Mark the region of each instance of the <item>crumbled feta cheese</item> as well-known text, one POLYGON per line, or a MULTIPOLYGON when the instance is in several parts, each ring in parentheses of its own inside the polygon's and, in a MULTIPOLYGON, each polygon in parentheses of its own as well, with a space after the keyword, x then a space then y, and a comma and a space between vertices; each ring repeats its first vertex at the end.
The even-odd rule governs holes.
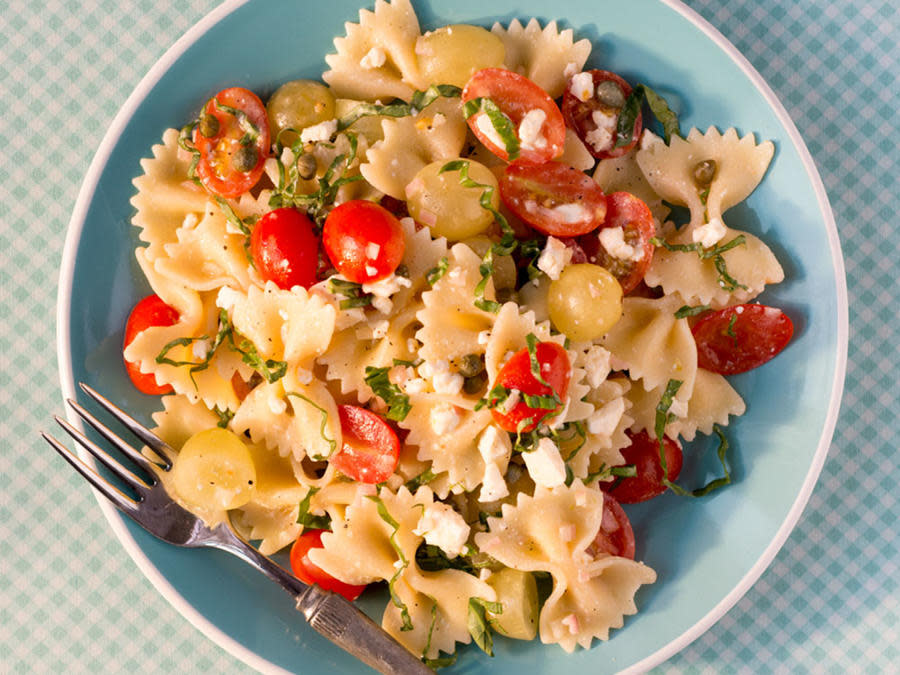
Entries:
POLYGON ((506 149, 506 144, 494 127, 490 119, 486 113, 480 113, 475 118, 475 128, 488 140, 500 149, 506 149))
POLYGON ((478 450, 486 464, 493 463, 498 460, 507 458, 510 450, 508 446, 508 438, 495 425, 488 425, 482 433, 478 441, 478 450))
POLYGON ((372 339, 379 339, 384 338, 387 334, 391 324, 387 320, 383 320, 376 323, 372 326, 372 339))
POLYGON ((491 332, 488 330, 482 330, 477 335, 477 341, 479 345, 487 345, 489 341, 491 332))
POLYGON ((273 395, 268 396, 268 405, 270 409, 273 414, 278 415, 285 413, 287 409, 287 405, 284 400, 273 395))
POLYGON ((375 267, 367 264, 365 267, 365 271, 368 276, 374 276, 378 274, 378 269, 375 267))
POLYGON ((296 160, 296 158, 291 147, 285 146, 280 157, 280 161, 287 167, 293 165, 296 160))
POLYGON ((586 372, 588 384, 593 388, 597 388, 606 378, 610 371, 610 361, 611 355, 609 351, 598 345, 593 345, 585 352, 584 357, 583 366, 586 372))
POLYGON ((501 499, 509 495, 509 490, 499 467, 496 463, 491 462, 486 464, 478 500, 483 503, 495 501, 501 499))
POLYGON ((643 256, 643 249, 634 247, 626 243, 624 237, 624 231, 622 227, 607 227, 600 230, 598 235, 598 239, 610 256, 621 260, 630 261, 639 261, 643 256))
POLYGON ((460 393, 464 384, 464 378, 460 373, 442 372, 436 372, 433 376, 433 387, 436 393, 451 395, 455 395, 460 393))
POLYGON ((720 218, 713 218, 712 220, 696 228, 692 233, 692 242, 699 243, 705 248, 712 248, 721 241, 728 231, 720 218))
POLYGON ((192 350, 194 357, 202 361, 205 360, 212 345, 211 341, 207 339, 208 340, 198 340, 193 343, 192 350))
POLYGON ((586 102, 594 97, 594 88, 593 77, 590 72, 581 72, 572 76, 570 83, 570 92, 582 102, 586 102))
POLYGON ((574 202, 570 203, 560 204, 550 210, 561 223, 568 224, 580 223, 589 219, 591 215, 589 210, 581 203, 574 202))
POLYGON ((592 434, 603 436, 611 436, 614 432, 625 411, 625 403, 623 398, 615 398, 594 411, 589 417, 587 423, 588 431, 592 434))
POLYGON ((529 475, 537 486, 551 488, 563 485, 566 477, 565 464, 555 443, 550 438, 541 438, 535 450, 522 453, 529 475))
POLYGON ((305 144, 315 142, 323 142, 328 141, 337 130, 337 120, 329 120, 306 128, 301 131, 301 142, 305 144))
POLYGON ((411 378, 406 381, 404 389, 405 389, 406 393, 415 394, 424 392, 427 388, 427 381, 421 378, 411 378))
POLYGON ((384 50, 377 46, 373 46, 363 57, 360 61, 360 66, 364 69, 369 70, 381 67, 385 64, 387 55, 384 50))
POLYGON ((585 137, 585 141, 593 147, 595 151, 600 152, 609 149, 613 143, 618 117, 615 115, 610 116, 599 110, 592 111, 592 119, 596 125, 596 129, 589 131, 585 137))
POLYGON ((239 292, 227 286, 222 286, 219 291, 216 298, 216 306, 227 311, 229 311, 233 309, 237 301, 241 300, 244 296, 239 292))
POLYGON ((198 216, 192 212, 185 215, 181 227, 185 229, 193 229, 199 222, 198 216))
POLYGON ((295 371, 298 382, 305 385, 311 383, 313 379, 313 374, 310 370, 300 367, 296 367, 295 371))
POLYGON ((372 307, 382 314, 388 315, 393 310, 393 302, 390 298, 378 297, 377 296, 372 298, 372 307))
POLYGON ((554 237, 550 236, 547 240, 546 244, 537 261, 537 267, 546 274, 552 280, 557 280, 565 266, 571 261, 572 255, 572 250, 565 246, 562 241, 554 237))
POLYGON ((436 434, 441 435, 449 433, 456 429, 460 422, 461 418, 455 406, 448 403, 443 403, 435 406, 430 413, 430 422, 432 429, 436 434))
POLYGON ((573 635, 577 635, 579 631, 579 622, 577 616, 573 613, 568 615, 560 621, 561 623, 568 628, 569 632, 573 635))
POLYGON ((669 413, 677 417, 682 418, 686 417, 688 413, 688 401, 675 398, 669 408, 669 413))
POLYGON ((539 109, 532 109, 523 117, 519 125, 518 132, 521 150, 537 150, 546 147, 547 143, 547 139, 541 134, 541 130, 546 119, 546 111, 539 109))
POLYGON ((366 320, 364 309, 358 306, 357 308, 350 308, 337 312, 335 322, 335 331, 340 331, 358 324, 366 320))
POLYGON ((362 292, 371 294, 376 297, 387 298, 394 294, 404 287, 411 287, 412 283, 410 279, 392 273, 391 275, 380 280, 362 284, 362 292))
POLYGON ((371 260, 376 260, 380 252, 381 248, 379 244, 373 242, 369 242, 366 246, 365 253, 367 258, 371 260))
POLYGON ((426 543, 439 548, 451 558, 459 556, 463 551, 468 539, 470 528, 461 515, 450 506, 440 502, 434 502, 426 507, 413 532, 416 536, 424 536, 426 543))
POLYGON ((483 581, 487 581, 487 579, 491 577, 493 573, 490 569, 486 567, 482 567, 479 571, 479 580, 483 581))

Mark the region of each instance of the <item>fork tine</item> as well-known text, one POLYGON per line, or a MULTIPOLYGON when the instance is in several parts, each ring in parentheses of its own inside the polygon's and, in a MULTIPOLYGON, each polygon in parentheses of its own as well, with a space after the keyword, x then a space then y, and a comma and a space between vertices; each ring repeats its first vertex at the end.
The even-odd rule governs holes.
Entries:
POLYGON ((137 503, 125 495, 89 468, 65 446, 47 433, 41 431, 41 436, 83 477, 95 488, 99 491, 116 506, 132 518, 137 511, 137 503))
POLYGON ((172 466, 172 459, 174 452, 171 447, 125 412, 111 402, 87 384, 80 382, 79 387, 90 396, 108 412, 153 450, 163 462, 162 467, 168 471, 172 466))
MULTIPOLYGON (((55 421, 80 445, 117 476, 131 486, 138 490, 151 488, 147 483, 123 466, 100 447, 85 436, 65 420, 54 414, 55 421)), ((113 433, 107 429, 110 434, 113 433)))
POLYGON ((150 473, 151 478, 155 479, 154 468, 158 469, 159 465, 154 462, 148 457, 133 448, 114 432, 101 422, 92 414, 72 399, 67 399, 67 402, 72 408, 83 420, 97 431, 108 441, 112 444, 122 453, 142 468, 150 473))

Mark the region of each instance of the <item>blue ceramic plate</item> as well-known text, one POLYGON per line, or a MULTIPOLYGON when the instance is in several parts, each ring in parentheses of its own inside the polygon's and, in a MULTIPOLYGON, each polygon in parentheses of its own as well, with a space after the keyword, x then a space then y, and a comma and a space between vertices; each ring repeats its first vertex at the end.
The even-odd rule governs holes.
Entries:
MULTIPOLYGON (((762 236, 784 265, 788 280, 766 292, 763 300, 786 309, 797 327, 793 344, 774 361, 732 381, 748 403, 748 412, 727 429, 733 450, 736 484, 700 501, 668 495, 630 510, 640 557, 659 572, 659 582, 638 592, 639 613, 605 643, 568 655, 556 646, 500 640, 493 660, 468 647, 451 672, 534 673, 599 673, 651 667, 687 645, 726 612, 761 574, 786 539, 809 496, 827 452, 839 406, 847 344, 847 295, 837 233, 822 184, 800 135, 773 93, 736 49, 694 12, 671 0, 560 0, 552 13, 541 0, 456 0, 452 3, 423 0, 414 3, 424 29, 461 21, 486 25, 521 18, 557 19, 594 44, 590 65, 616 71, 632 82, 645 82, 667 96, 681 114, 682 127, 732 126, 776 143, 776 155, 767 177, 747 202, 729 212, 729 223, 762 236)), ((312 3, 290 0, 227 2, 182 37, 146 76, 116 118, 94 160, 81 191, 68 232, 59 291, 58 349, 64 395, 76 397, 74 382, 87 381, 147 421, 158 400, 134 392, 121 364, 122 330, 129 310, 148 290, 133 260, 136 232, 130 225, 132 178, 166 127, 182 125, 210 95, 227 85, 243 85, 265 96, 286 79, 319 78, 333 37, 344 34, 343 22, 356 20, 359 3, 349 0, 312 3), (235 40, 238 35, 267 35, 267 40, 235 40)), ((282 591, 236 559, 215 551, 184 551, 160 542, 133 527, 101 500, 101 507, 127 550, 163 595, 203 632, 232 653, 263 672, 349 673, 361 667, 306 627, 282 591)), ((715 461, 687 461, 685 483, 700 484, 715 471, 715 461)), ((378 618, 384 605, 373 601, 365 609, 378 618)), ((689 456, 715 454, 701 442, 689 456)))

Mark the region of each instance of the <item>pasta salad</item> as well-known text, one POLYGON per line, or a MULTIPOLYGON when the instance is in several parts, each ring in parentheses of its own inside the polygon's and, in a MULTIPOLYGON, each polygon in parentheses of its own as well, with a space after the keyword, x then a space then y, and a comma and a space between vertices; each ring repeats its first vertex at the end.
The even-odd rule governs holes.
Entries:
POLYGON ((288 81, 263 100, 243 87, 228 87, 206 101, 195 120, 165 132, 135 180, 134 219, 141 242, 134 254, 154 293, 135 305, 125 328, 124 361, 136 388, 162 397, 154 431, 178 452, 172 468, 158 475, 174 498, 213 526, 227 520, 266 554, 290 549, 290 565, 297 577, 354 599, 375 583, 387 586, 383 627, 432 667, 453 662, 460 642, 492 653, 493 635, 587 649, 637 611, 635 593, 658 577, 644 562, 623 505, 671 492, 698 498, 731 482, 725 427, 746 405, 725 377, 764 364, 788 344, 794 328, 783 311, 750 301, 785 276, 773 253, 758 237, 727 226, 724 213, 750 195, 767 171, 775 146, 731 129, 681 132, 676 114, 654 89, 605 70, 585 69, 592 45, 550 22, 446 26, 424 33, 409 0, 378 0, 335 41, 322 81, 288 81), (678 483, 684 449, 699 434, 716 436, 723 475, 696 489, 678 483), (682 207, 688 221, 676 225, 672 206, 682 207))

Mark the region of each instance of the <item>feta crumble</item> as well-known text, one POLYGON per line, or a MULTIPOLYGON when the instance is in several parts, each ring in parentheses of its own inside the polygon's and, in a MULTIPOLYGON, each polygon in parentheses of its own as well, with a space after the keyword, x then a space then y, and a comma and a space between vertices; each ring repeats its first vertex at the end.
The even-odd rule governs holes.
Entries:
POLYGON ((532 109, 523 117, 518 128, 521 149, 526 150, 536 150, 544 148, 547 144, 547 140, 541 133, 542 128, 547 116, 545 111, 540 109, 532 109))
POLYGON ((489 464, 508 457, 509 449, 501 433, 496 426, 491 425, 485 428, 478 441, 478 449, 485 463, 489 464))
POLYGON ((386 54, 383 49, 377 46, 373 46, 363 57, 360 61, 360 66, 364 69, 369 70, 381 67, 386 63, 386 54))
POLYGON ((621 260, 630 261, 638 261, 643 258, 643 249, 634 247, 626 243, 624 237, 624 231, 622 227, 610 227, 599 230, 598 239, 606 251, 613 257, 621 260))
POLYGON ((366 256, 369 260, 376 260, 380 252, 381 248, 379 244, 373 242, 369 242, 366 246, 365 252, 366 256))
POLYGON ((611 369, 610 360, 611 356, 610 352, 601 346, 597 345, 593 345, 584 353, 583 366, 586 372, 587 381, 591 388, 597 388, 607 377, 611 369))
POLYGON ((587 423, 588 431, 592 434, 609 437, 614 433, 625 411, 625 403, 623 398, 615 398, 594 411, 589 417, 587 423))
POLYGON ((475 121, 475 126, 484 136, 489 141, 499 148, 506 150, 506 144, 494 127, 490 119, 487 114, 483 113, 476 116, 475 121))
POLYGON ((713 218, 712 220, 696 228, 692 233, 692 242, 699 243, 705 248, 712 248, 724 238, 727 232, 726 225, 718 218, 713 218))
POLYGON ((459 425, 461 418, 455 406, 448 403, 444 403, 435 406, 430 413, 430 422, 432 429, 436 434, 441 435, 449 433, 455 430, 459 425))
POLYGON ((565 464, 555 443, 550 438, 541 438, 535 450, 522 453, 528 473, 537 486, 551 488, 563 485, 566 477, 565 464))
POLYGON ((599 110, 592 111, 592 119, 596 126, 596 129, 589 131, 585 137, 585 141, 592 146, 595 151, 600 152, 608 149, 612 146, 616 129, 617 119, 617 115, 610 116, 599 110))
POLYGON ((222 286, 219 291, 216 298, 216 306, 227 311, 233 310, 236 302, 242 299, 243 295, 239 292, 227 286, 222 286))
POLYGON ((547 240, 546 244, 537 261, 537 267, 543 272, 552 280, 557 280, 565 266, 572 260, 572 250, 566 247, 562 241, 554 237, 550 236, 547 240))
POLYGON ((329 120, 306 128, 301 131, 301 142, 304 144, 315 142, 327 142, 337 130, 337 120, 329 120))
POLYGON ((459 556, 464 550, 469 534, 470 528, 461 515, 454 511, 452 507, 440 502, 434 502, 426 507, 413 532, 416 536, 424 536, 426 543, 439 548, 451 558, 459 556))
POLYGON ((590 72, 581 72, 572 76, 570 84, 570 92, 582 102, 586 102, 594 97, 594 88, 593 77, 590 72))
POLYGON ((478 501, 483 503, 496 501, 509 495, 509 489, 498 465, 494 462, 486 464, 482 479, 482 483, 478 501))

